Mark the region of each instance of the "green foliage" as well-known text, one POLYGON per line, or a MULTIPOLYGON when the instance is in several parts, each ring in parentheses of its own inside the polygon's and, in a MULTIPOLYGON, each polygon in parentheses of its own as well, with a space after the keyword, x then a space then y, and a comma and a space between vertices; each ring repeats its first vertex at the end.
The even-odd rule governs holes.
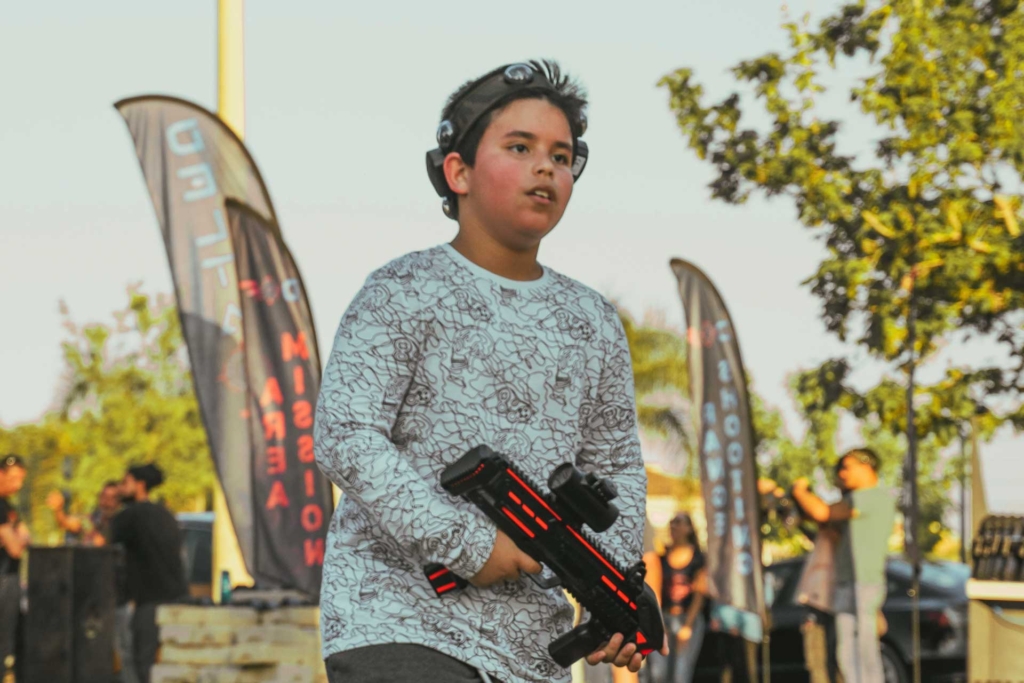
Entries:
MULTIPOLYGON (((687 346, 683 333, 653 322, 637 324, 628 313, 620 309, 620 315, 630 348, 634 374, 639 425, 664 437, 675 436, 682 445, 682 456, 687 458, 687 479, 699 480, 697 437, 694 433, 687 360, 687 346)), ((815 458, 805 446, 794 443, 786 432, 780 412, 770 408, 754 390, 748 377, 748 386, 756 444, 755 452, 768 475, 787 483, 814 470, 815 458)))
MULTIPOLYGON (((960 369, 950 369, 942 380, 920 390, 916 396, 915 427, 918 441, 919 481, 919 513, 918 536, 922 550, 930 551, 946 529, 944 516, 949 504, 949 493, 952 483, 958 479, 964 466, 963 458, 942 459, 942 452, 958 446, 961 435, 974 428, 980 440, 990 439, 1003 421, 1003 417, 987 411, 978 412, 980 407, 970 392, 971 386, 986 385, 991 379, 992 371, 983 371, 966 378, 960 369)), ((811 425, 828 425, 827 439, 830 443, 841 415, 850 415, 859 422, 864 444, 876 450, 882 459, 882 478, 891 484, 899 480, 906 449, 907 409, 905 385, 887 377, 866 392, 858 392, 846 382, 851 368, 843 360, 834 360, 819 368, 797 373, 792 382, 792 389, 798 404, 811 425)), ((822 464, 828 467, 835 462, 837 454, 832 450, 822 464)))
POLYGON ((718 176, 711 184, 712 196, 734 203, 744 202, 754 191, 792 197, 803 225, 822 233, 828 253, 808 283, 821 302, 825 326, 845 341, 854 318, 866 321, 858 341, 880 357, 894 359, 905 350, 905 319, 911 288, 918 322, 918 353, 928 356, 941 336, 956 328, 994 334, 1018 362, 1017 371, 1001 379, 1000 390, 1021 389, 1024 348, 1014 312, 1024 309, 1024 241, 1017 220, 1022 198, 1009 194, 1020 187, 1024 166, 1024 123, 1019 114, 1024 95, 1024 11, 997 9, 990 3, 952 3, 935 0, 894 0, 888 3, 851 3, 812 30, 805 25, 787 24, 790 51, 785 56, 774 53, 740 63, 732 71, 737 80, 751 86, 771 123, 767 133, 743 127, 739 95, 705 106, 702 89, 690 69, 680 69, 660 81, 671 93, 670 105, 692 148, 715 166, 718 176), (836 151, 841 122, 815 116, 815 97, 824 91, 818 73, 826 64, 834 68, 837 54, 869 56, 877 68, 850 91, 850 97, 883 131, 871 165, 836 151))
POLYGON ((641 427, 665 438, 674 438, 680 443, 687 462, 686 478, 695 481, 699 478, 698 464, 695 455, 697 448, 692 427, 691 405, 689 398, 689 373, 687 362, 685 341, 678 333, 662 325, 636 323, 630 315, 620 309, 620 316, 630 349, 634 378, 638 418, 641 427))
POLYGON ((53 530, 52 519, 43 504, 47 491, 61 488, 71 492, 75 513, 89 513, 105 480, 119 480, 130 465, 154 461, 164 470, 166 482, 153 493, 174 511, 206 509, 214 481, 213 468, 192 385, 176 310, 168 301, 155 301, 131 287, 127 308, 114 314, 114 324, 95 323, 78 327, 63 308, 68 337, 62 344, 66 373, 58 409, 38 422, 0 430, 0 448, 25 455, 30 466, 24 500, 31 500, 31 518, 37 539, 46 540, 53 530), (67 482, 63 477, 65 457, 73 474, 67 482))
MULTIPOLYGON (((942 380, 919 390, 915 415, 922 464, 922 516, 938 518, 944 474, 935 479, 931 460, 970 423, 987 438, 1005 418, 1024 429, 1024 408, 1020 405, 1001 415, 980 411, 983 397, 1018 396, 1024 387, 1024 259, 1019 217, 1024 166, 1024 12, 1015 0, 956 2, 941 0, 864 1, 848 4, 812 28, 807 20, 786 24, 788 49, 741 62, 731 71, 738 82, 753 90, 755 103, 769 123, 762 131, 744 124, 743 114, 750 110, 736 93, 709 105, 691 69, 678 69, 660 81, 670 94, 670 105, 691 148, 718 172, 710 187, 713 198, 740 204, 757 191, 767 197, 786 196, 794 202, 799 222, 821 236, 827 254, 806 283, 821 303, 824 326, 842 341, 854 341, 879 359, 927 359, 954 331, 983 335, 1003 345, 1011 362, 1009 368, 950 369, 942 380), (836 68, 838 56, 868 58, 870 70, 849 92, 849 100, 879 128, 880 138, 872 153, 856 157, 838 153, 842 122, 818 116, 817 104, 824 89, 822 71, 836 68), (912 310, 916 325, 915 345, 909 349, 908 318, 912 310)), ((848 364, 839 358, 799 375, 792 385, 809 423, 809 447, 825 461, 834 462, 833 439, 841 413, 861 419, 867 442, 882 440, 892 468, 901 460, 898 435, 907 428, 906 396, 901 384, 889 378, 862 394, 847 386, 848 364)))
POLYGON ((44 505, 46 494, 51 490, 64 488, 62 473, 64 458, 74 457, 76 450, 62 420, 56 415, 48 415, 37 423, 23 425, 7 430, 0 428, 0 453, 16 453, 25 457, 27 473, 25 485, 16 499, 17 505, 32 531, 35 542, 57 541, 57 528, 52 514, 44 505), (40 458, 35 454, 47 454, 40 458))

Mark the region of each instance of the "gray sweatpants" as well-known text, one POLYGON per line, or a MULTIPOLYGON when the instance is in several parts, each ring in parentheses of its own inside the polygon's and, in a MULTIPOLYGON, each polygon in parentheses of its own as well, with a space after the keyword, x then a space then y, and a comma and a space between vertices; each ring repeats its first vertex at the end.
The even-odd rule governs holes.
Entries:
POLYGON ((428 647, 412 644, 395 644, 368 646, 333 654, 326 659, 326 669, 329 683, 502 683, 497 679, 489 676, 464 663, 428 647))
POLYGON ((886 585, 866 584, 859 583, 852 586, 836 586, 837 604, 850 603, 842 593, 848 589, 853 591, 853 602, 855 611, 845 610, 836 614, 837 659, 839 668, 846 683, 884 683, 884 671, 882 665, 880 643, 877 631, 877 615, 884 602, 886 594, 886 585))

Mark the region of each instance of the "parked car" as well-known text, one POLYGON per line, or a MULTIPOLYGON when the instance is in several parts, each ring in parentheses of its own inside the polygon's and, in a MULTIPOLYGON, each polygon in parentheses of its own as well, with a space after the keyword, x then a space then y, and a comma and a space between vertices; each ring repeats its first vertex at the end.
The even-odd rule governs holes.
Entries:
MULTIPOLYGON (((967 601, 965 589, 970 570, 963 564, 925 562, 922 567, 920 605, 922 679, 931 683, 966 681, 967 601)), ((800 627, 805 615, 805 608, 794 601, 794 597, 804 558, 797 558, 776 563, 766 568, 766 581, 775 597, 771 605, 770 662, 772 681, 802 683, 810 680, 804 662, 803 642, 800 627)), ((912 678, 912 632, 911 565, 902 559, 890 558, 887 564, 887 598, 882 610, 888 624, 888 631, 881 640, 886 683, 909 683, 912 678)), ((709 633, 698 659, 695 681, 711 683, 720 679, 720 668, 715 657, 718 635, 709 633)))
POLYGON ((180 513, 175 515, 182 533, 182 545, 183 563, 188 581, 190 596, 198 598, 212 598, 212 533, 214 512, 200 512, 198 513, 180 513))

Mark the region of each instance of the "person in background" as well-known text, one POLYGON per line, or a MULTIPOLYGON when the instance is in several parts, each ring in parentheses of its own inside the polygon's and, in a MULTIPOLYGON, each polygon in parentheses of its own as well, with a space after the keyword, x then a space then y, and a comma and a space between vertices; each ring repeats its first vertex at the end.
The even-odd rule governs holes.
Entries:
POLYGON ((131 501, 112 521, 110 542, 124 546, 126 565, 127 598, 133 603, 131 634, 134 665, 140 683, 149 683, 151 669, 155 661, 159 644, 158 629, 155 619, 159 604, 173 602, 187 595, 187 585, 181 555, 182 538, 176 519, 164 506, 149 500, 149 493, 163 482, 163 473, 156 465, 148 464, 130 468, 121 482, 120 491, 123 497, 131 501))
MULTIPOLYGON (((805 610, 800 628, 802 636, 805 667, 809 676, 809 683, 841 683, 835 651, 836 643, 833 597, 835 586, 835 557, 842 530, 837 523, 827 522, 816 524, 806 516, 797 504, 795 510, 799 515, 796 519, 788 518, 783 523, 793 530, 799 530, 814 544, 804 563, 794 597, 795 602, 804 606, 805 610)), ((796 502, 772 479, 761 479, 758 483, 759 492, 769 500, 796 502)), ((845 490, 839 477, 842 462, 840 459, 833 468, 833 483, 845 495, 845 490)))
POLYGON ((31 538, 27 527, 20 517, 10 497, 18 493, 24 484, 26 469, 23 461, 19 456, 11 454, 0 459, 0 679, 14 670, 18 631, 20 618, 21 590, 19 573, 21 560, 29 546, 31 538))
POLYGON ((846 492, 841 502, 830 506, 810 492, 807 478, 795 480, 791 494, 805 515, 820 525, 831 524, 840 530, 835 555, 835 585, 832 598, 832 605, 835 615, 838 667, 846 683, 884 683, 881 655, 879 633, 885 630, 879 614, 886 596, 886 556, 895 516, 895 497, 878 484, 879 457, 867 447, 848 451, 840 460, 838 475, 842 489, 846 492))
POLYGON ((704 613, 706 585, 705 558, 699 544, 691 517, 687 512, 679 512, 669 522, 671 543, 662 554, 654 552, 645 554, 644 559, 647 569, 646 580, 659 598, 669 642, 669 654, 651 653, 644 677, 654 683, 688 683, 692 680, 695 664, 702 645, 706 625, 704 613))
POLYGON ((65 500, 60 491, 53 491, 47 496, 46 504, 53 512, 57 525, 70 535, 76 537, 83 545, 102 546, 109 540, 111 523, 121 508, 121 498, 118 481, 108 481, 104 485, 99 495, 96 507, 91 515, 86 518, 65 514, 65 500))
MULTIPOLYGON (((842 677, 838 669, 833 598, 835 587, 835 567, 836 551, 840 541, 841 531, 837 524, 826 522, 818 525, 816 533, 801 527, 814 546, 805 563, 797 586, 796 601, 805 606, 806 610, 801 629, 803 639, 805 662, 810 678, 810 683, 842 683, 842 677)), ((838 460, 833 471, 834 483, 845 496, 846 492, 839 476, 843 460, 838 460)))

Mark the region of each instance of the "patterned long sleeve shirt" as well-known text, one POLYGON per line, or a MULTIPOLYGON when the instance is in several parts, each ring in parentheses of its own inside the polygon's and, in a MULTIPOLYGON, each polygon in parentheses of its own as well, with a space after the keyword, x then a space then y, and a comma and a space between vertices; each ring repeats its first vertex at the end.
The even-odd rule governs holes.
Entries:
POLYGON ((540 590, 528 578, 435 596, 421 567, 440 562, 465 579, 481 570, 492 551, 497 527, 469 502, 449 496, 439 485, 440 471, 477 445, 485 444, 507 457, 537 481, 544 482, 555 467, 568 460, 617 484, 620 517, 600 538, 603 546, 624 566, 640 558, 647 482, 636 429, 633 379, 628 346, 615 307, 594 291, 545 267, 542 278, 526 282, 504 279, 468 261, 448 244, 404 256, 371 274, 342 319, 324 375, 315 419, 315 452, 319 467, 344 493, 329 527, 321 597, 323 656, 364 646, 391 643, 414 643, 432 648, 508 682, 570 681, 570 672, 554 663, 547 652, 548 643, 572 627, 573 610, 560 589, 540 590))

